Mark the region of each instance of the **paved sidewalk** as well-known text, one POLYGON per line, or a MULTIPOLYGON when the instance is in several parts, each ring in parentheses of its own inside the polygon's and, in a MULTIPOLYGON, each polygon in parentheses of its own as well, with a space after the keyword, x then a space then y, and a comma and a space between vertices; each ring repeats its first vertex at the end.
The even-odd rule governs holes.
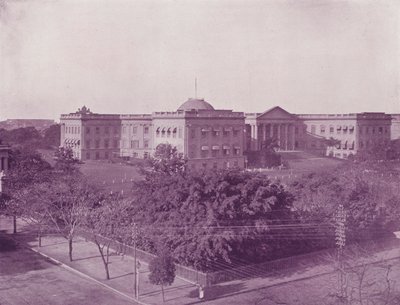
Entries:
MULTIPOLYGON (((66 240, 58 236, 47 236, 42 239, 42 247, 38 248, 36 238, 31 232, 24 230, 20 224, 20 233, 13 235, 17 240, 42 253, 57 260, 66 265, 85 274, 98 281, 115 289, 128 296, 133 296, 133 258, 126 256, 120 256, 115 254, 110 257, 110 280, 105 280, 105 270, 99 253, 96 245, 79 237, 75 239, 73 246, 73 262, 69 262, 68 255, 68 245, 66 240)), ((219 284, 209 288, 207 292, 207 300, 220 298, 258 290, 264 288, 309 278, 320 276, 334 271, 333 266, 321 264, 299 270, 285 270, 280 274, 273 275, 266 277, 260 277, 248 279, 237 280, 219 284)), ((194 304, 204 302, 198 298, 198 291, 197 286, 177 277, 171 286, 165 288, 165 294, 166 304, 176 305, 187 304, 194 304)), ((161 287, 149 284, 148 277, 149 272, 147 264, 141 261, 140 276, 140 301, 144 304, 162 304, 161 287)), ((392 249, 376 253, 372 259, 377 261, 394 259, 400 256, 400 249, 392 249)), ((212 300, 206 303, 212 304, 212 300)))

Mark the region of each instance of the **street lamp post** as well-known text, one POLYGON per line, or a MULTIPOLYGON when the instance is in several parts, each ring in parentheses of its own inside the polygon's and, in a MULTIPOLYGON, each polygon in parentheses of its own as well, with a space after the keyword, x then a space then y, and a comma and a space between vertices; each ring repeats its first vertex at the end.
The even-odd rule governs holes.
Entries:
POLYGON ((136 254, 137 240, 137 224, 135 223, 133 224, 132 237, 134 245, 134 296, 137 300, 138 297, 137 290, 137 258, 136 254))
POLYGON ((140 273, 140 269, 141 265, 139 260, 138 259, 136 266, 136 278, 137 276, 136 281, 136 297, 138 301, 139 299, 139 285, 140 273))

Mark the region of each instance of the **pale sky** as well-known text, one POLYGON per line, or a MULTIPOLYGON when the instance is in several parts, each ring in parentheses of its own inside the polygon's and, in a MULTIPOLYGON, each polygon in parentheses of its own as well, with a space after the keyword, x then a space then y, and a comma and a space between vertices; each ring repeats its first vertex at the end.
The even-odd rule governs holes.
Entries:
POLYGON ((217 109, 230 109, 247 112, 262 112, 277 105, 293 113, 342 113, 372 111, 400 114, 400 1, 396 0, 330 0, 275 0, 66 0, 0 0, 0 120, 8 118, 45 118, 58 119, 60 114, 72 112, 84 105, 99 113, 150 113, 154 111, 174 111, 188 98, 194 96, 194 78, 198 78, 198 97, 203 97, 217 109))

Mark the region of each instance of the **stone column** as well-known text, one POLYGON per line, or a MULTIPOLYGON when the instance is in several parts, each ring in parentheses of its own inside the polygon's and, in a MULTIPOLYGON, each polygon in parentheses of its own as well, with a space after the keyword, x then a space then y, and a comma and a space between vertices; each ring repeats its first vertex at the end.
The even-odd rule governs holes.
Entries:
POLYGON ((277 124, 277 132, 278 146, 279 151, 281 147, 281 124, 277 124))
POLYGON ((251 126, 250 144, 250 150, 254 150, 254 126, 253 124, 249 125, 251 126))
POLYGON ((259 143, 258 134, 258 126, 256 122, 255 127, 255 150, 258 150, 259 149, 259 145, 258 141, 259 143))
POLYGON ((289 128, 288 124, 283 125, 285 126, 285 149, 287 152, 288 148, 288 126, 289 128))
POLYGON ((272 140, 273 136, 273 129, 274 125, 272 123, 268 125, 270 125, 270 137, 272 140))
POLYGON ((295 128, 296 128, 294 124, 292 124, 292 144, 293 150, 296 150, 295 143, 296 138, 295 135, 295 128))

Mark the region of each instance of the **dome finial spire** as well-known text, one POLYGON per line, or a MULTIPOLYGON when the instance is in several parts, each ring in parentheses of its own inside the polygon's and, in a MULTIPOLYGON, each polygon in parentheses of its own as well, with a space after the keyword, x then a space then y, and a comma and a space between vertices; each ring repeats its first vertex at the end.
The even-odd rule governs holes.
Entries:
POLYGON ((195 77, 195 99, 197 99, 197 77, 195 77))

